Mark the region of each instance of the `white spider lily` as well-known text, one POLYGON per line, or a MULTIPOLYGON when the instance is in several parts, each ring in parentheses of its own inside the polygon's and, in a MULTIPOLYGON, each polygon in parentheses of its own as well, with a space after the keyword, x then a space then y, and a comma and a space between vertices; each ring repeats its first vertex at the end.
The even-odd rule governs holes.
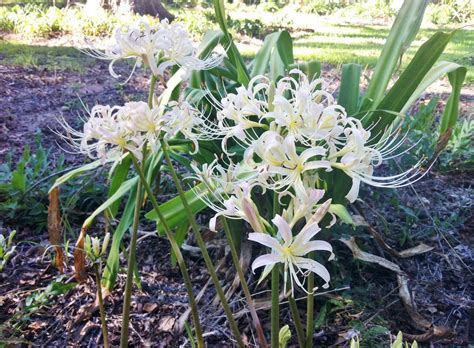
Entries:
POLYGON ((308 148, 298 154, 294 137, 290 135, 285 138, 273 131, 267 131, 250 147, 246 150, 245 157, 246 163, 263 174, 261 182, 262 186, 278 191, 293 188, 297 195, 304 195, 306 190, 303 184, 303 174, 308 171, 320 169, 331 170, 330 162, 322 159, 327 150, 322 147, 316 147, 308 148), (261 162, 254 162, 254 156, 257 156, 261 162), (266 181, 267 176, 271 179, 266 181))
POLYGON ((141 21, 132 26, 120 26, 116 28, 114 35, 114 43, 105 49, 105 52, 95 49, 88 50, 85 52, 96 58, 106 60, 110 60, 109 69, 110 74, 115 78, 119 78, 121 76, 115 72, 114 65, 118 60, 125 59, 135 59, 135 64, 130 75, 126 81, 131 77, 136 67, 139 67, 144 62, 152 71, 155 76, 159 76, 157 66, 156 55, 158 51, 157 44, 158 37, 156 33, 159 27, 151 26, 147 22, 141 21))
POLYGON ((114 71, 114 65, 118 60, 125 59, 135 59, 135 64, 130 75, 125 82, 131 77, 136 67, 139 67, 143 63, 150 68, 154 76, 162 76, 165 70, 171 66, 178 65, 189 70, 203 70, 212 68, 220 64, 224 57, 220 55, 213 55, 206 59, 202 60, 196 57, 196 52, 188 33, 184 27, 178 23, 169 24, 166 19, 157 25, 153 26, 143 20, 132 26, 123 26, 116 28, 114 36, 114 43, 103 52, 96 49, 86 50, 85 52, 93 57, 105 60, 110 60, 109 69, 110 74, 117 79, 121 76, 114 71))
POLYGON ((248 222, 255 230, 260 231, 264 230, 261 217, 256 206, 251 199, 251 191, 254 184, 254 178, 239 165, 230 164, 227 169, 217 163, 217 159, 210 164, 204 164, 201 170, 192 164, 192 168, 195 172, 195 176, 191 177, 197 179, 205 184, 208 194, 203 194, 203 192, 196 192, 199 197, 212 209, 216 212, 215 216, 210 220, 209 226, 212 231, 216 231, 217 217, 222 216, 233 219, 242 219, 248 222))
POLYGON ((167 68, 174 65, 178 65, 188 70, 207 70, 218 66, 223 60, 223 56, 215 54, 210 56, 206 59, 199 59, 196 55, 196 51, 191 40, 188 32, 181 23, 170 23, 165 19, 161 21, 159 29, 156 34, 157 38, 157 45, 160 63, 157 69, 158 72, 161 76, 167 68))
POLYGON ((325 281, 324 288, 329 287, 330 275, 326 268, 318 262, 312 259, 303 257, 311 251, 326 251, 330 253, 329 261, 334 258, 332 247, 328 242, 311 240, 320 230, 317 222, 310 220, 296 236, 293 236, 290 225, 280 215, 276 215, 272 221, 278 229, 277 237, 273 237, 264 233, 250 233, 248 239, 259 243, 271 249, 271 253, 260 256, 253 261, 252 266, 252 270, 265 266, 264 273, 268 274, 275 264, 280 263, 284 264, 284 288, 286 292, 288 279, 290 279, 290 286, 292 294, 294 294, 294 282, 305 291, 304 281, 299 280, 301 275, 304 279, 311 272, 315 273, 325 281))
POLYGON ((122 107, 119 112, 122 116, 123 119, 127 120, 127 127, 132 134, 141 134, 142 138, 142 144, 145 140, 151 145, 152 151, 156 151, 159 148, 158 139, 161 129, 161 125, 163 121, 161 115, 160 110, 157 108, 150 109, 147 103, 143 102, 129 102, 122 107))
POLYGON ((123 153, 128 151, 132 153, 140 160, 142 155, 140 149, 143 143, 143 137, 129 130, 129 113, 125 112, 121 112, 124 107, 95 105, 90 112, 90 116, 85 123, 83 127, 83 131, 77 131, 67 124, 63 118, 60 123, 67 133, 67 135, 60 135, 68 141, 69 141, 73 148, 84 154, 92 158, 98 158, 104 161, 115 160, 119 159, 123 153))
POLYGON ((179 102, 173 101, 168 104, 167 109, 161 118, 162 128, 165 138, 170 138, 176 136, 179 132, 187 139, 192 141, 194 145, 193 155, 199 151, 199 140, 211 140, 215 139, 214 129, 209 126, 209 122, 206 122, 207 118, 201 112, 186 101, 179 102))
POLYGON ((420 179, 424 175, 419 175, 421 161, 411 168, 399 174, 390 176, 377 176, 373 174, 374 168, 379 166, 385 161, 403 154, 403 152, 395 156, 389 156, 401 146, 403 139, 397 142, 397 137, 398 131, 394 132, 388 132, 378 143, 369 145, 371 138, 371 132, 363 128, 359 120, 350 119, 351 127, 346 129, 344 132, 346 138, 344 146, 338 151, 334 146, 329 157, 332 167, 342 170, 352 179, 352 186, 346 197, 351 203, 357 199, 361 182, 377 187, 394 188, 408 185, 420 179))
POLYGON ((290 192, 284 192, 280 195, 280 199, 285 195, 289 195, 291 198, 288 208, 283 211, 283 216, 285 220, 289 222, 290 227, 294 227, 294 226, 300 219, 305 218, 307 222, 314 213, 315 208, 318 202, 321 200, 326 191, 312 188, 308 188, 303 194, 299 195, 295 195, 290 192))

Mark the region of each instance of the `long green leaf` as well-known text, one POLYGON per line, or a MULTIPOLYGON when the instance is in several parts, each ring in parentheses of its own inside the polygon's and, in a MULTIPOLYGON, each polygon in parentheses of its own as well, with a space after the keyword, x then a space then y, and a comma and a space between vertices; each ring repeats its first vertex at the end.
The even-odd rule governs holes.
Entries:
POLYGON ((227 50, 227 55, 237 71, 238 78, 238 82, 245 86, 248 85, 250 78, 242 56, 238 50, 228 30, 226 14, 225 13, 225 6, 223 0, 213 0, 214 8, 217 20, 219 25, 221 29, 224 34, 223 41, 226 46, 227 50))
MULTIPOLYGON (((186 215, 180 198, 178 196, 160 205, 161 212, 162 212, 170 228, 174 228, 181 224, 186 219, 186 215)), ((194 214, 195 214, 206 208, 206 204, 202 201, 201 197, 208 194, 203 184, 199 184, 196 188, 190 190, 185 193, 188 203, 192 210, 194 214), (203 192, 199 194, 195 192, 203 192)), ((152 210, 145 215, 147 219, 154 220, 158 220, 158 216, 154 210, 152 210)), ((157 228, 160 233, 164 231, 160 223, 157 221, 157 228)))
POLYGON ((114 288, 119 268, 120 248, 124 234, 130 227, 132 223, 134 210, 135 206, 136 186, 131 189, 129 197, 119 223, 113 234, 111 246, 107 259, 101 282, 108 290, 112 290, 114 288))
POLYGON ((361 111, 373 110, 382 99, 402 53, 406 48, 410 40, 413 40, 420 26, 428 0, 406 0, 403 4, 397 16, 388 36, 376 65, 375 69, 361 104, 361 111))
POLYGON ((50 192, 55 188, 82 174, 86 172, 97 168, 104 164, 101 160, 97 160, 95 161, 87 164, 79 168, 73 170, 55 180, 54 184, 52 186, 49 191, 50 192))
POLYGON ((134 187, 135 187, 138 181, 138 176, 128 180, 122 183, 122 185, 117 189, 115 193, 111 196, 103 203, 90 215, 88 217, 84 222, 83 225, 86 228, 90 226, 95 218, 100 214, 111 207, 115 202, 121 198, 127 193, 134 187))
POLYGON ((358 64, 354 64, 344 64, 342 67, 342 72, 341 81, 338 99, 338 104, 344 107, 348 115, 353 115, 357 112, 358 108, 359 97, 360 75, 361 77, 362 66, 358 64))
POLYGON ((307 75, 309 80, 312 80, 321 76, 321 64, 320 62, 315 60, 311 60, 311 61, 304 62, 302 63, 292 64, 289 66, 289 70, 291 70, 295 68, 302 71, 303 72, 307 75))
POLYGON ((448 34, 440 32, 434 34, 431 38, 420 47, 410 63, 390 90, 377 107, 376 109, 382 111, 372 113, 365 121, 367 125, 375 124, 372 134, 381 134, 386 127, 391 124, 396 117, 395 113, 387 113, 383 111, 389 111, 397 113, 401 111, 412 96, 444 50, 454 34, 454 32, 448 34))
POLYGON ((264 74, 268 71, 270 71, 270 76, 272 80, 276 80, 278 76, 284 75, 290 65, 294 63, 293 50, 293 46, 291 37, 287 31, 283 31, 281 32, 277 32, 267 35, 265 39, 262 47, 257 53, 255 57, 251 74, 252 77, 264 74))
MULTIPOLYGON (((108 196, 109 197, 116 193, 126 179, 130 169, 131 161, 130 156, 126 156, 121 162, 117 162, 109 172, 110 183, 109 187, 108 196)), ((120 200, 118 198, 109 208, 110 216, 113 217, 116 215, 120 204, 120 200)))
POLYGON ((441 120, 440 129, 441 136, 450 129, 454 127, 457 121, 459 110, 459 103, 461 88, 465 78, 467 71, 466 67, 460 67, 448 73, 449 80, 452 87, 452 92, 448 100, 441 120))
POLYGON ((405 103, 403 107, 401 108, 400 113, 405 114, 408 110, 413 104, 420 95, 433 83, 445 75, 459 69, 466 70, 466 68, 458 64, 450 62, 442 61, 435 64, 429 72, 425 75, 424 79, 420 82, 415 90, 408 99, 405 103))

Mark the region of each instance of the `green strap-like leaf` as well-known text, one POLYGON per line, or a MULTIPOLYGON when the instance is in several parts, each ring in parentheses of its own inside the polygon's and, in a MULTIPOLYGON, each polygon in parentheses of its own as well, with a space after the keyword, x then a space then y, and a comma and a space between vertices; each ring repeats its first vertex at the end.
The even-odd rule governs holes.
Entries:
POLYGON ((361 104, 361 111, 370 110, 374 109, 382 99, 402 53, 407 47, 409 43, 416 35, 420 26, 428 0, 406 0, 403 4, 397 16, 388 36, 376 65, 375 69, 361 104))
POLYGON ((79 168, 73 170, 55 180, 54 184, 52 186, 49 191, 50 192, 57 187, 88 171, 95 169, 99 167, 103 164, 101 160, 97 160, 95 161, 87 164, 79 168))
MULTIPOLYGON (((410 63, 390 90, 377 107, 376 109, 390 111, 397 113, 401 111, 409 100, 410 101, 413 95, 420 92, 418 88, 426 76, 438 59, 444 50, 454 34, 454 32, 448 34, 440 32, 434 34, 431 38, 420 47, 410 63)), ((372 134, 381 134, 386 127, 390 125, 397 116, 393 113, 381 112, 373 112, 364 122, 368 125, 376 124, 372 134)))
POLYGON ((361 77, 362 66, 358 64, 354 64, 344 64, 342 67, 342 72, 341 81, 338 99, 338 104, 343 106, 349 116, 353 115, 357 112, 358 108, 359 97, 360 75, 361 77))
POLYGON ((111 246, 106 263, 102 278, 102 283, 107 289, 111 290, 114 288, 119 268, 120 250, 121 243, 124 235, 131 225, 133 218, 133 214, 135 206, 136 186, 131 189, 130 194, 119 223, 113 234, 111 246))
MULTIPOLYGON (((131 160, 130 156, 126 156, 121 162, 117 162, 111 169, 109 173, 110 184, 108 193, 108 197, 111 197, 120 188, 122 184, 126 179, 130 170, 131 160)), ((116 215, 120 204, 120 200, 118 198, 109 208, 110 216, 113 217, 116 215)))
POLYGON ((131 187, 135 187, 138 181, 138 176, 128 180, 122 183, 120 187, 116 191, 113 195, 112 195, 103 203, 90 215, 88 217, 83 223, 83 227, 88 228, 92 223, 96 217, 107 209, 108 209, 117 201, 121 198, 133 188, 131 187))
POLYGON ((459 110, 459 103, 461 88, 465 78, 467 71, 466 67, 460 67, 448 73, 449 80, 452 87, 452 92, 448 100, 441 120, 440 129, 441 136, 443 136, 443 133, 454 127, 457 121, 459 110))
POLYGON ((228 30, 227 23, 227 17, 226 19, 224 0, 213 0, 214 8, 217 20, 219 25, 221 29, 224 34, 223 39, 223 43, 225 44, 227 51, 227 55, 237 71, 238 80, 242 85, 247 86, 250 79, 249 74, 246 67, 242 56, 238 50, 228 30))
POLYGON ((253 68, 251 74, 252 77, 265 74, 268 71, 270 71, 270 78, 275 81, 279 76, 283 76, 291 65, 294 63, 293 50, 293 45, 291 37, 287 31, 283 31, 281 32, 276 32, 268 35, 265 39, 262 47, 255 56, 253 68))
POLYGON ((311 60, 303 63, 292 64, 289 66, 289 70, 291 70, 295 68, 300 70, 307 75, 309 80, 312 80, 321 76, 321 64, 320 62, 315 60, 311 60))
MULTIPOLYGON (((178 196, 160 205, 160 209, 166 220, 170 228, 174 228, 181 224, 186 218, 186 214, 183 207, 182 202, 179 196, 178 196)), ((200 197, 208 194, 203 184, 199 184, 196 188, 190 190, 185 193, 188 203, 192 210, 194 214, 195 214, 206 208, 206 204, 202 201, 200 197), (197 192, 202 192, 198 196, 197 192)), ((147 219, 154 220, 158 220, 158 217, 155 211, 153 209, 145 215, 147 219)), ((159 232, 163 232, 163 229, 159 221, 157 221, 157 227, 159 232)))

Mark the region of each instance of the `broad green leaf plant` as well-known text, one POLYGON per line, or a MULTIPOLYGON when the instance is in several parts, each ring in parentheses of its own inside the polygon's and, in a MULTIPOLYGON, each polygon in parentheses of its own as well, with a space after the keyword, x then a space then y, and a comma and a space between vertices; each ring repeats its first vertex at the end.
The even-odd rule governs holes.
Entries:
POLYGON ((362 67, 356 64, 343 64, 338 98, 328 92, 327 82, 321 78, 321 62, 294 62, 292 37, 285 31, 269 34, 253 60, 245 61, 229 33, 223 0, 213 0, 219 30, 208 32, 196 50, 181 24, 164 21, 155 26, 140 21, 135 27, 118 28, 115 35, 115 44, 104 51, 88 50, 89 55, 110 61, 110 75, 122 79, 113 69, 117 60, 130 59, 134 61, 134 69, 143 66, 150 72, 149 100, 111 106, 98 105, 92 108, 82 130, 75 130, 63 121, 66 137, 78 151, 92 157, 94 161, 59 178, 53 187, 64 184, 71 178, 104 165, 110 165, 108 199, 85 220, 77 245, 76 273, 80 279, 82 254, 88 243, 87 231, 97 216, 104 214, 108 220, 121 219, 112 234, 112 242, 102 277, 102 286, 112 291, 119 269, 119 257, 124 235, 131 230, 124 301, 121 346, 127 347, 130 301, 136 264, 137 233, 144 200, 150 201, 154 209, 145 216, 157 222, 157 232, 167 237, 188 293, 197 345, 205 347, 198 309, 189 274, 180 247, 190 226, 204 259, 237 346, 244 347, 243 340, 195 218, 207 206, 216 212, 209 222, 209 228, 216 232, 224 230, 260 345, 265 348, 269 337, 271 347, 285 346, 290 334, 287 326, 281 326, 279 312, 281 295, 287 298, 293 318, 297 341, 301 347, 313 347, 314 292, 330 286, 330 275, 324 264, 315 260, 317 255, 325 256, 329 262, 334 258, 332 246, 326 241, 313 239, 323 229, 329 229, 337 222, 351 224, 352 220, 346 206, 358 199, 360 184, 395 188, 413 184, 427 172, 423 159, 413 166, 389 175, 376 175, 377 167, 404 154, 405 135, 401 133, 405 115, 421 93, 438 78, 448 75, 452 90, 440 122, 440 146, 446 143, 458 117, 460 90, 467 70, 458 64, 437 61, 454 33, 437 33, 421 46, 404 71, 397 73, 399 61, 418 31, 427 2, 423 0, 405 1, 389 35, 365 92, 360 90, 362 67), (263 330, 237 252, 241 238, 246 238, 268 251, 252 260, 252 271, 259 273, 261 287, 269 275, 271 291, 271 331, 268 337, 263 330), (170 174, 177 190, 177 196, 162 204, 158 203, 153 188, 165 167, 170 174), (297 292, 307 296, 306 321, 301 320, 295 299, 297 292), (176 170, 177 166, 187 168, 186 186, 176 170), (155 96, 156 84, 163 84, 164 92, 159 96, 155 96), (217 46, 222 46, 224 54, 214 53, 217 46), (165 82, 164 71, 170 71, 171 77, 165 82))

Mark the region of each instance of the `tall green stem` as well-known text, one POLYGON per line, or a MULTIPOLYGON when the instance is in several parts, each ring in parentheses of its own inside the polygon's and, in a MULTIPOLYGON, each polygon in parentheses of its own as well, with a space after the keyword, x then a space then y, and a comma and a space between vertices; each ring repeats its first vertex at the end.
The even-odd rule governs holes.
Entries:
MULTIPOLYGON (((272 270, 271 277, 271 348, 278 348, 279 346, 279 288, 279 264, 275 264, 272 270)), ((273 216, 279 213, 280 209, 278 199, 278 195, 275 191, 273 194, 273 216)))
POLYGON ((131 154, 134 165, 138 173, 143 186, 164 229, 166 235, 171 245, 171 247, 176 257, 177 262, 183 277, 189 300, 197 339, 198 347, 203 348, 205 347, 196 301, 193 292, 191 280, 185 264, 185 262, 180 249, 171 230, 168 225, 160 209, 157 201, 150 186, 146 180, 144 173, 136 158, 131 154))
POLYGON ((244 273, 240 264, 239 259, 235 245, 231 233, 230 228, 226 219, 223 219, 224 224, 224 228, 225 234, 229 244, 233 261, 239 277, 242 289, 246 298, 247 303, 259 340, 261 347, 265 348, 268 346, 259 318, 255 309, 255 305, 250 292, 248 286, 244 273))
MULTIPOLYGON (((307 310, 306 333, 306 343, 305 348, 312 348, 313 346, 314 319, 314 296, 313 292, 314 286, 314 273, 310 271, 307 280, 307 292, 308 290, 307 299, 307 310)), ((312 259, 314 258, 314 253, 312 252, 307 256, 312 259)))
POLYGON ((297 306, 296 302, 292 294, 288 297, 290 309, 294 323, 297 335, 298 343, 300 347, 304 347, 305 345, 305 338, 304 333, 297 306))
POLYGON ((148 97, 148 105, 150 109, 153 107, 153 102, 154 92, 157 80, 157 77, 153 75, 152 76, 150 80, 150 83, 148 97))
POLYGON ((102 332, 103 338, 104 348, 108 348, 109 347, 108 340, 107 325, 106 324, 105 311, 103 298, 102 293, 99 266, 96 262, 93 267, 94 267, 96 282, 99 305, 102 332))
POLYGON ((279 264, 275 264, 272 270, 271 277, 271 348, 279 348, 279 268, 279 264))
POLYGON ((161 141, 162 150, 180 197, 185 211, 194 233, 198 245, 200 249, 214 285, 220 300, 230 326, 239 347, 245 347, 231 310, 220 283, 212 261, 209 255, 204 241, 201 234, 200 229, 197 224, 192 211, 187 201, 186 196, 176 172, 174 169, 171 159, 168 152, 166 141, 161 141))
POLYGON ((142 192, 142 186, 140 182, 138 182, 137 187, 132 230, 131 242, 129 248, 129 252, 127 270, 127 274, 123 306, 123 314, 120 347, 123 348, 128 348, 129 323, 130 306, 131 300, 131 295, 133 284, 133 272, 136 259, 136 249, 140 211, 143 197, 142 192))

